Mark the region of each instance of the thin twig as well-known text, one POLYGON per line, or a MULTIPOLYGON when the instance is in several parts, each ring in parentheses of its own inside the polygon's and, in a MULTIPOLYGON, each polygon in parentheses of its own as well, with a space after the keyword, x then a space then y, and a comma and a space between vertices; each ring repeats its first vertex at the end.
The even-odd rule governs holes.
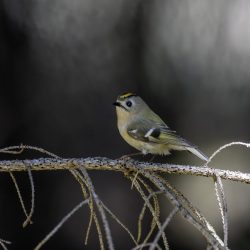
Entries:
MULTIPOLYGON (((25 207, 21 192, 16 179, 13 173, 11 172, 9 172, 10 175, 16 189, 18 196, 18 198, 21 204, 21 206, 26 217, 26 222, 30 222, 28 223, 32 224, 31 218, 29 218, 29 216, 25 207)), ((13 150, 17 147, 15 146, 13 147, 7 147, 0 149, 0 153, 17 154, 21 154, 23 151, 23 149, 17 150, 19 151, 13 150)), ((0 241, 1 246, 4 248, 6 248, 3 242, 0 241)))
POLYGON ((101 200, 101 203, 103 207, 111 216, 128 234, 135 244, 136 245, 138 245, 136 240, 131 232, 118 218, 102 201, 101 200))
MULTIPOLYGON (((156 221, 155 220, 154 215, 152 218, 151 226, 150 230, 144 240, 143 242, 145 245, 153 233, 155 228, 157 225, 156 221)), ((160 214, 160 208, 158 198, 156 195, 153 195, 154 208, 155 214, 158 220, 159 220, 160 214)), ((147 191, 148 191, 149 195, 154 193, 154 192, 150 186, 140 177, 138 177, 138 181, 144 186, 147 191)), ((148 202, 149 204, 149 199, 148 202)))
POLYGON ((150 246, 149 250, 153 250, 155 249, 163 231, 164 231, 174 216, 178 211, 179 210, 176 206, 171 212, 169 215, 166 219, 161 228, 158 232, 153 241, 151 246, 150 246))
MULTIPOLYGON (((161 224, 158 219, 158 218, 152 206, 147 199, 147 197, 141 187, 138 181, 136 180, 134 180, 134 185, 140 194, 149 209, 149 210, 151 213, 159 229, 161 228, 161 224)), ((161 235, 163 239, 165 249, 169 249, 167 240, 166 236, 164 232, 162 232, 162 235, 161 235)), ((131 182, 133 180, 132 176, 131 178, 131 182)))
POLYGON ((29 166, 27 166, 27 169, 30 183, 31 189, 31 207, 30 212, 27 218, 26 219, 23 224, 23 227, 26 227, 28 223, 32 223, 31 219, 33 215, 34 211, 35 203, 35 188, 32 174, 31 170, 29 166))
POLYGON ((88 199, 86 200, 85 200, 80 203, 75 207, 65 216, 63 218, 53 230, 48 234, 46 236, 35 248, 35 250, 37 250, 41 249, 42 246, 57 232, 70 217, 84 205, 88 203, 89 199, 88 199))
POLYGON ((216 233, 212 226, 211 226, 205 218, 205 217, 200 214, 198 210, 194 208, 191 204, 186 198, 184 200, 184 196, 178 193, 166 180, 155 174, 150 174, 147 172, 142 173, 155 184, 159 189, 160 190, 165 192, 165 196, 171 201, 171 203, 179 209, 180 214, 192 224, 204 235, 208 242, 215 247, 219 247, 224 248, 224 244, 216 233), (196 215, 197 217, 193 216, 196 215))
POLYGON ((135 173, 137 174, 135 174, 131 184, 131 191, 133 189, 134 183, 136 179, 140 172, 140 170, 135 173))
POLYGON ((227 144, 226 144, 222 146, 218 149, 210 156, 208 160, 205 164, 204 166, 208 166, 208 165, 215 156, 223 150, 234 145, 239 145, 244 146, 248 148, 250 147, 250 143, 238 142, 232 142, 227 144))
POLYGON ((23 146, 22 145, 22 144, 19 146, 13 146, 7 147, 0 149, 0 153, 11 154, 20 154, 22 153, 24 149, 21 149, 19 147, 18 150, 13 150, 16 149, 17 149, 17 147, 23 146))
POLYGON ((7 244, 11 244, 11 242, 6 240, 0 239, 0 243, 1 247, 5 250, 8 250, 6 246, 4 245, 7 244))
POLYGON ((96 193, 94 189, 94 187, 90 178, 88 174, 87 173, 86 169, 82 167, 80 167, 80 171, 81 171, 84 177, 88 184, 88 186, 93 196, 93 198, 95 202, 101 216, 105 232, 108 245, 108 246, 110 250, 114 250, 114 246, 112 237, 111 232, 108 221, 106 217, 105 211, 101 205, 101 201, 96 193))
POLYGON ((1 247, 5 250, 9 250, 8 249, 5 245, 4 242, 0 241, 0 243, 1 247))
MULTIPOLYGON (((27 220, 29 215, 28 214, 26 209, 25 206, 21 193, 21 192, 16 179, 13 173, 11 172, 9 172, 11 178, 13 182, 16 189, 17 195, 18 193, 18 198, 20 202, 22 209, 26 217, 26 221, 27 220)), ((30 223, 33 223, 31 222, 33 221, 29 220, 30 223)))
MULTIPOLYGON (((149 247, 152 246, 153 243, 148 243, 144 244, 141 244, 131 249, 132 250, 137 250, 141 249, 145 247, 149 247)), ((155 247, 159 250, 163 250, 162 249, 157 243, 155 247)))
POLYGON ((224 191, 222 182, 220 177, 215 175, 214 180, 215 187, 215 191, 217 199, 219 206, 220 211, 222 219, 223 228, 224 236, 224 244, 227 249, 228 245, 228 217, 227 204, 224 191))
POLYGON ((0 240, 0 241, 6 244, 11 244, 11 242, 7 240, 1 239, 0 240))
POLYGON ((76 169, 74 169, 70 170, 70 171, 79 183, 81 187, 83 195, 86 200, 89 195, 89 200, 88 205, 90 209, 90 217, 88 226, 85 238, 85 245, 87 245, 87 243, 90 231, 90 228, 92 224, 92 222, 93 218, 96 226, 98 238, 99 239, 100 249, 103 250, 105 249, 104 244, 103 236, 99 222, 95 212, 94 209, 93 199, 92 194, 89 189, 89 194, 86 189, 86 188, 90 189, 89 188, 87 184, 85 179, 82 176, 76 169))
MULTIPOLYGON (((138 230, 137 237, 137 241, 138 243, 141 237, 142 227, 142 221, 144 217, 145 212, 147 207, 147 205, 146 201, 145 201, 140 213, 138 220, 138 230)), ((149 201, 152 197, 157 195, 160 194, 165 193, 162 191, 158 191, 150 193, 146 200, 149 202, 149 201)))
POLYGON ((21 145, 5 147, 5 148, 0 149, 0 153, 18 154, 20 154, 26 149, 37 151, 41 153, 45 154, 54 158, 58 158, 60 157, 53 153, 51 153, 51 152, 39 147, 34 146, 26 145, 21 144, 21 145))
MULTIPOLYGON (((9 172, 12 179, 16 188, 17 193, 23 210, 26 216, 26 219, 23 224, 23 227, 26 227, 28 223, 32 224, 33 223, 31 220, 32 216, 34 212, 34 206, 35 192, 34 183, 31 170, 30 167, 27 167, 28 173, 29 178, 31 187, 31 209, 29 215, 27 213, 21 193, 18 185, 13 173, 9 172)), ((23 149, 29 149, 37 151, 48 155, 53 157, 58 158, 58 156, 48 151, 41 148, 32 146, 26 145, 21 144, 20 146, 13 146, 7 147, 0 149, 0 153, 20 154, 25 150, 23 149)))

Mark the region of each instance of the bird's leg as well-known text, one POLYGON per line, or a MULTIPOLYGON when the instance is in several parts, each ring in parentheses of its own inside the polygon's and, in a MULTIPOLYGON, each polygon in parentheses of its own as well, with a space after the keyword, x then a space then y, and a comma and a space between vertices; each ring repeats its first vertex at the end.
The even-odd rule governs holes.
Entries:
POLYGON ((131 158, 131 156, 140 155, 142 155, 142 152, 136 152, 138 153, 133 153, 121 156, 119 159, 124 160, 130 160, 131 158))

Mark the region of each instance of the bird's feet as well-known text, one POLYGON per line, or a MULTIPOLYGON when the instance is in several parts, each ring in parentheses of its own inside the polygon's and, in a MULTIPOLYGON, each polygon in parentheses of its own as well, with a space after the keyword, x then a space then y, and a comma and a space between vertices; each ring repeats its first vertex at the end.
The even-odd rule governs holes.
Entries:
POLYGON ((135 153, 124 155, 119 158, 121 160, 126 160, 124 161, 132 160, 132 157, 130 156, 142 155, 142 153, 140 152, 136 152, 138 153, 135 153))
POLYGON ((129 155, 124 155, 120 157, 119 160, 121 160, 128 161, 132 159, 129 155))

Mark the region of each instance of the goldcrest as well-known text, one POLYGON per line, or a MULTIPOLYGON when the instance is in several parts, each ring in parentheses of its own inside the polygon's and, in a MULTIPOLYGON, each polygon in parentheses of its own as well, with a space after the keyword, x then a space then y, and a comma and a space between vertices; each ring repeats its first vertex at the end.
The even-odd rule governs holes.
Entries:
POLYGON ((117 121, 118 129, 121 135, 126 142, 133 147, 140 151, 144 154, 151 153, 149 154, 166 155, 170 154, 170 150, 186 150, 192 153, 201 159, 207 161, 208 159, 197 147, 189 143, 188 141, 177 135, 175 131, 171 130, 157 114, 153 112, 147 104, 140 97, 135 94, 131 93, 126 93, 119 96, 114 104, 116 107, 117 121))

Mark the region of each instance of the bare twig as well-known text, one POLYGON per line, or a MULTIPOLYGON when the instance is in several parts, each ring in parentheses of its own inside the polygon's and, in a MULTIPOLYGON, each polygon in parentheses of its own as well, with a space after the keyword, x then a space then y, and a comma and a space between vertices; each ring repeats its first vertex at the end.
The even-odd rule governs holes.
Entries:
POLYGON ((135 244, 136 245, 138 245, 137 242, 134 237, 130 230, 125 226, 113 212, 102 202, 101 203, 103 207, 111 216, 128 234, 135 244))
MULTIPOLYGON (((35 192, 34 183, 31 170, 30 167, 27 167, 28 173, 29 178, 31 187, 31 209, 29 215, 28 214, 26 209, 24 203, 21 193, 20 189, 13 173, 11 172, 9 172, 16 189, 20 203, 25 215, 26 215, 26 219, 23 224, 23 227, 26 227, 28 223, 32 224, 31 218, 34 212, 34 206, 35 192)), ((22 144, 18 146, 13 146, 7 147, 0 149, 0 153, 19 154, 21 154, 24 150, 25 149, 29 149, 37 151, 48 155, 53 157, 57 158, 58 156, 50 152, 39 147, 31 146, 22 144)))
MULTIPOLYGON (((147 199, 147 197, 141 187, 138 181, 136 180, 134 180, 134 185, 140 194, 149 209, 149 210, 151 213, 159 229, 161 228, 161 224, 158 219, 157 215, 154 210, 152 206, 147 199)), ((169 249, 167 240, 166 236, 164 232, 162 232, 161 236, 162 236, 165 248, 165 249, 169 249)), ((131 181, 133 181, 133 177, 131 177, 131 181)), ((145 245, 145 242, 143 242, 142 246, 142 248, 144 243, 145 245)))
POLYGON ((41 249, 42 246, 57 232, 70 217, 84 205, 88 203, 89 199, 85 200, 80 203, 73 209, 64 217, 63 218, 55 228, 48 234, 47 235, 35 248, 35 250, 37 250, 41 249))
POLYGON ((16 146, 11 146, 0 149, 0 153, 18 154, 20 154, 26 149, 37 151, 41 153, 45 154, 54 158, 58 158, 60 157, 55 154, 50 152, 42 148, 34 146, 26 145, 20 144, 22 145, 16 146))
MULTIPOLYGON (((157 225, 157 221, 155 220, 154 216, 152 217, 151 228, 144 240, 143 243, 146 244, 153 233, 157 225)), ((159 221, 160 213, 160 208, 158 199, 157 195, 152 195, 154 206, 155 215, 159 221)), ((153 194, 154 192, 152 188, 140 177, 138 177, 138 181, 143 185, 148 192, 149 194, 153 194)), ((148 203, 150 203, 148 199, 147 203, 148 203)), ((135 179, 134 177, 133 182, 135 179)), ((147 206, 147 204, 146 203, 146 208, 147 206)), ((164 237, 163 238, 164 240, 164 237)))
POLYGON ((18 147, 21 147, 19 146, 9 146, 11 147, 7 147, 0 149, 0 153, 11 154, 20 154, 22 153, 24 149, 18 147), (17 149, 19 150, 16 150, 17 149))
POLYGON ((82 167, 80 167, 80 170, 82 173, 92 194, 94 200, 101 216, 105 232, 106 233, 106 237, 109 249, 112 250, 114 250, 114 246, 111 234, 111 232, 108 221, 106 217, 106 215, 101 203, 101 201, 95 191, 94 187, 90 178, 88 174, 87 173, 86 169, 82 167))
POLYGON ((24 222, 23 225, 23 227, 26 227, 28 223, 32 223, 31 219, 34 212, 35 200, 35 190, 33 178, 31 170, 29 166, 27 166, 28 174, 30 182, 31 190, 31 207, 30 212, 28 216, 24 222))
POLYGON ((208 165, 212 160, 215 156, 223 150, 227 148, 235 145, 239 145, 244 146, 248 148, 250 147, 250 143, 238 142, 232 142, 227 144, 226 144, 222 146, 218 149, 210 156, 208 160, 205 164, 204 166, 208 166, 208 165))
MULTIPOLYGON (((138 230, 137 237, 137 241, 138 243, 141 237, 142 227, 142 221, 144 217, 145 212, 147 207, 147 202, 149 202, 152 197, 157 195, 160 194, 165 193, 162 191, 158 191, 150 193, 146 200, 147 201, 145 201, 140 213, 138 220, 138 230)), ((134 182, 134 179, 133 180, 134 182)))
POLYGON ((6 244, 11 244, 11 242, 6 240, 0 239, 0 243, 1 247, 5 250, 8 250, 6 246, 6 244))
POLYGON ((164 179, 159 176, 155 174, 149 174, 148 172, 144 172, 144 175, 150 180, 154 183, 159 190, 164 191, 166 197, 170 200, 172 204, 178 208, 180 213, 183 217, 184 218, 192 224, 202 233, 209 243, 215 247, 219 247, 224 248, 224 244, 223 243, 213 228, 199 211, 193 207, 191 203, 171 185, 164 179))
POLYGON ((174 216, 178 211, 178 209, 176 206, 171 212, 169 215, 166 219, 161 228, 158 232, 154 239, 154 241, 153 241, 151 246, 150 246, 149 250, 154 250, 157 246, 158 244, 157 243, 159 240, 163 231, 164 231, 174 216))
POLYGON ((28 221, 27 220, 31 223, 33 222, 30 220, 28 220, 29 215, 28 215, 24 202, 22 197, 21 192, 16 179, 13 173, 11 172, 9 172, 10 175, 16 189, 17 195, 18 193, 18 198, 20 202, 21 206, 26 217, 26 220, 24 221, 28 221))
POLYGON ((227 204, 224 191, 222 182, 220 177, 219 176, 215 176, 214 179, 215 189, 216 195, 218 202, 221 214, 223 227, 224 237, 224 244, 227 249, 228 243, 228 215, 227 204))
POLYGON ((0 149, 0 153, 5 153, 16 154, 20 154, 26 149, 32 150, 45 154, 54 158, 62 158, 53 153, 40 147, 35 146, 25 145, 22 144, 18 146, 11 146, 4 148, 0 149))
POLYGON ((89 194, 87 191, 89 188, 87 182, 79 172, 78 170, 74 169, 70 170, 70 171, 78 182, 79 182, 80 185, 82 190, 83 196, 86 200, 89 196, 89 200, 88 204, 90 209, 90 217, 88 226, 85 238, 85 246, 87 243, 90 231, 90 228, 92 224, 92 223, 93 218, 96 226, 99 241, 100 247, 101 250, 105 250, 103 236, 100 225, 98 219, 94 210, 93 198, 92 194, 89 189, 89 191, 89 194))
MULTIPOLYGON (((136 250, 143 249, 143 248, 152 246, 153 243, 147 243, 145 244, 143 243, 133 248, 132 249, 132 250, 136 250)), ((155 246, 155 248, 157 248, 158 250, 162 250, 162 249, 157 243, 155 246)))

